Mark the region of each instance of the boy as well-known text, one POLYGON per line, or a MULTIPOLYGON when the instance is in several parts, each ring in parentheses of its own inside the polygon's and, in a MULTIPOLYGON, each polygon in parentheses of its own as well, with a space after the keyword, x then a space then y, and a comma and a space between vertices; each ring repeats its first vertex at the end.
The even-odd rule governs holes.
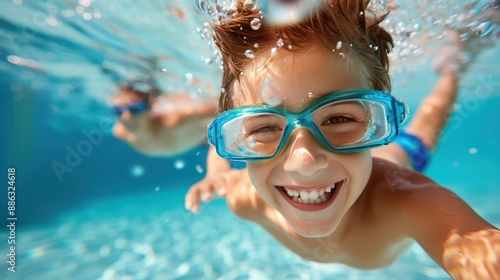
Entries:
POLYGON ((215 104, 208 100, 195 100, 184 94, 160 95, 159 89, 150 85, 146 91, 142 88, 134 87, 134 82, 120 87, 117 92, 112 98, 112 111, 119 118, 113 128, 113 135, 127 143, 138 151, 151 156, 170 156, 184 152, 198 145, 205 143, 206 135, 204 128, 209 121, 213 119, 216 109, 215 104))
MULTIPOLYGON (((389 96, 390 86, 387 53, 392 42, 389 34, 377 25, 382 21, 370 15, 364 0, 325 1, 324 8, 313 12, 310 17, 296 24, 282 27, 262 25, 256 31, 249 23, 260 16, 259 11, 242 1, 237 1, 230 19, 221 24, 214 24, 215 40, 223 55, 225 69, 222 82, 225 92, 220 99, 220 110, 225 111, 209 127, 209 140, 217 149, 218 154, 227 159, 246 160, 248 172, 233 170, 219 181, 224 185, 229 206, 240 217, 260 224, 288 248, 304 258, 315 261, 343 263, 357 268, 370 269, 390 265, 416 240, 437 263, 456 279, 500 279, 500 231, 480 217, 464 202, 454 194, 421 174, 405 168, 411 166, 392 156, 396 145, 389 145, 371 152, 370 149, 393 142, 406 115, 403 103, 389 96), (268 97, 260 94, 263 86, 273 95, 273 106, 263 105, 268 97), (325 252, 319 244, 329 244, 325 252)), ((202 195, 196 189, 187 194, 186 205, 192 209, 193 196, 202 195)), ((421 140, 432 149, 436 141, 421 140)))

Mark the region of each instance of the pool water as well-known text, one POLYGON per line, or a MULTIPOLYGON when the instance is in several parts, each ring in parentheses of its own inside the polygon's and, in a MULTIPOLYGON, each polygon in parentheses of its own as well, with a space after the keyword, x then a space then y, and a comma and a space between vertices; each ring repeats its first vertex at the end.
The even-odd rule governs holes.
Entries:
MULTIPOLYGON (((202 38, 205 18, 197 10, 194 1, 39 1, 8 0, 0 10, 0 83, 2 87, 2 147, 6 156, 1 169, 16 168, 16 273, 8 272, 5 261, 1 266, 0 279, 450 279, 416 244, 392 266, 381 270, 361 271, 343 265, 319 264, 302 260, 282 246, 259 226, 235 218, 221 198, 204 206, 201 213, 195 216, 183 209, 184 196, 190 185, 203 178, 207 147, 199 147, 171 158, 152 158, 141 155, 110 135, 114 118, 106 107, 111 93, 119 82, 129 79, 145 79, 153 71, 164 91, 186 91, 195 96, 214 94, 220 73, 211 46, 202 38), (56 167, 67 166, 64 172, 56 167)), ((500 227, 500 212, 497 205, 500 195, 497 173, 500 168, 500 132, 497 114, 500 104, 499 45, 483 50, 461 82, 459 100, 426 175, 459 195, 490 223, 500 227)), ((405 98, 414 110, 439 78, 430 68, 444 26, 437 19, 445 19, 464 10, 468 2, 450 5, 447 1, 436 1, 428 7, 415 7, 413 1, 398 1, 399 6, 419 13, 410 15, 398 10, 392 13, 387 26, 419 30, 415 45, 396 30, 392 33, 400 44, 395 48, 393 73, 393 95, 405 98)), ((5 228, 0 231, 0 253, 6 257, 8 233, 5 228)), ((1 196, 0 202, 7 207, 7 196, 1 196)))

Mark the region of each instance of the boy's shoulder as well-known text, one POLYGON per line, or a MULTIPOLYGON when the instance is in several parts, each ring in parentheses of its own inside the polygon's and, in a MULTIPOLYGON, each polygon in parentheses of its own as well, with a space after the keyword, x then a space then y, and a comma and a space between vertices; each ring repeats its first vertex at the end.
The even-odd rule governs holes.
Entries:
POLYGON ((439 206, 457 196, 445 188, 439 185, 428 177, 418 172, 404 168, 396 164, 380 159, 373 159, 373 167, 372 174, 363 194, 365 200, 372 214, 377 216, 381 219, 391 218, 403 228, 411 226, 414 223, 420 223, 419 219, 425 219, 426 216, 438 211, 439 206))
POLYGON ((451 190, 441 186, 423 174, 403 168, 390 162, 374 158, 372 175, 363 194, 369 202, 364 204, 370 205, 372 211, 381 219, 392 219, 396 227, 406 232, 408 236, 418 239, 419 235, 436 233, 444 234, 451 228, 458 229, 481 228, 488 225, 483 219, 478 216, 470 206, 451 190))
POLYGON ((373 167, 371 176, 366 188, 368 192, 380 199, 380 198, 387 197, 390 199, 398 198, 403 199, 412 199, 414 194, 421 192, 438 192, 444 189, 431 179, 423 174, 403 167, 385 160, 377 158, 373 158, 373 167))

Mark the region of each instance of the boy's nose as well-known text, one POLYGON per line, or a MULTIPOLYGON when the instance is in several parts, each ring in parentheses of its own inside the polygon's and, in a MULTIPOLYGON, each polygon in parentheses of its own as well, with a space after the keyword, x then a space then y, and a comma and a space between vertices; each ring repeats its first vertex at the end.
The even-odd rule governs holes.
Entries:
POLYGON ((310 176, 323 169, 328 166, 328 160, 326 154, 327 151, 318 142, 311 132, 303 127, 293 132, 288 146, 286 155, 287 157, 284 166, 285 171, 298 173, 304 176, 310 176))
POLYGON ((129 110, 125 110, 121 113, 120 118, 121 120, 126 121, 130 120, 132 117, 132 115, 130 111, 129 110))

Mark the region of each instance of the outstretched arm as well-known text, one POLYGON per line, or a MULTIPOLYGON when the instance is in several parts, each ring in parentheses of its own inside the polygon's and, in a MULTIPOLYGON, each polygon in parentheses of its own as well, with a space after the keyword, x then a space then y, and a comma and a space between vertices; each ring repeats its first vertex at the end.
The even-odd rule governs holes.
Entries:
POLYGON ((500 231, 483 219, 459 197, 447 189, 436 186, 428 187, 412 191, 411 198, 405 203, 404 210, 408 218, 410 234, 414 237, 429 255, 455 279, 500 279, 500 231))

